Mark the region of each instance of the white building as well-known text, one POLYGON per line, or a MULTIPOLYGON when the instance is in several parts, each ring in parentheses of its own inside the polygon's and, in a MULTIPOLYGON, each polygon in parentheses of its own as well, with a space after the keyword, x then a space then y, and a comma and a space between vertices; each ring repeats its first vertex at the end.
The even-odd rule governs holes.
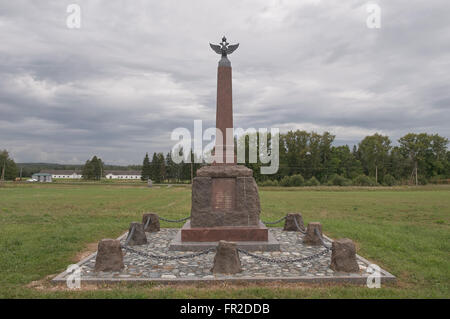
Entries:
POLYGON ((125 179, 136 180, 141 179, 141 172, 137 171, 105 171, 105 178, 108 179, 125 179))
MULTIPOLYGON (((105 171, 105 179, 118 179, 137 180, 141 179, 141 171, 105 171)), ((53 170, 51 171, 43 171, 40 173, 51 174, 52 179, 80 179, 83 177, 81 171, 67 170, 53 170)))
POLYGON ((72 170, 53 170, 51 171, 44 171, 41 173, 46 173, 51 174, 53 179, 57 178, 72 179, 81 179, 82 177, 82 175, 80 171, 72 170))

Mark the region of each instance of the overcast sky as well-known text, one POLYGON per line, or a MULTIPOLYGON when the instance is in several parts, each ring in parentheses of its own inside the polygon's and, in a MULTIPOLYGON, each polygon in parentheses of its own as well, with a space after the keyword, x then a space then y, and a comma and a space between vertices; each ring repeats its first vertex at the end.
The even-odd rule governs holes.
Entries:
POLYGON ((178 127, 193 128, 194 119, 204 120, 204 129, 215 125, 217 55, 209 47, 208 42, 218 43, 224 34, 231 43, 239 42, 241 47, 230 56, 233 68, 234 127, 278 127, 283 131, 294 129, 313 130, 320 133, 327 130, 336 135, 335 145, 357 143, 365 136, 377 132, 388 135, 395 141, 407 132, 425 132, 450 137, 450 1, 397 0, 371 1, 381 6, 381 29, 367 28, 367 1, 354 0, 230 1, 195 0, 163 1, 76 0, 34 1, 0 1, 0 149, 6 148, 17 162, 81 163, 95 154, 110 164, 140 164, 146 152, 169 151, 175 142, 170 140, 171 131, 178 127), (66 26, 67 6, 75 2, 81 6, 81 29, 70 29, 66 26))

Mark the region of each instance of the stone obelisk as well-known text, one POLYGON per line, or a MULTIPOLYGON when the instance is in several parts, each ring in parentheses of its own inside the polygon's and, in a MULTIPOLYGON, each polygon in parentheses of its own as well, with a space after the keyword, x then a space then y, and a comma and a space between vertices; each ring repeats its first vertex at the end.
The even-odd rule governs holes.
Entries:
POLYGON ((257 185, 253 177, 253 171, 245 166, 236 164, 233 134, 232 75, 231 63, 226 57, 238 48, 239 44, 229 45, 224 36, 220 45, 210 44, 211 48, 221 56, 218 67, 217 84, 216 127, 217 131, 216 140, 214 153, 216 158, 212 165, 205 166, 197 170, 196 176, 193 180, 192 193, 191 220, 184 225, 170 247, 171 250, 196 250, 211 246, 215 246, 219 240, 233 241, 249 250, 279 250, 279 243, 271 237, 266 227, 260 220, 260 204, 257 185))
POLYGON ((216 138, 215 153, 220 159, 215 161, 214 164, 227 164, 236 165, 236 158, 234 155, 234 143, 232 130, 233 128, 233 118, 232 95, 232 71, 231 64, 226 55, 222 55, 221 61, 219 61, 217 77, 217 94, 216 117, 216 130, 217 128, 216 138))

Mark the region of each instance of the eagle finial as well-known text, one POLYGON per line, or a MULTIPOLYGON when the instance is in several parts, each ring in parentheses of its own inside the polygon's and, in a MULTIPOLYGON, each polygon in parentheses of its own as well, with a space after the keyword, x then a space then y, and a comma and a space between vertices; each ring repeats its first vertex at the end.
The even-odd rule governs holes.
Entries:
POLYGON ((210 43, 210 46, 217 54, 221 54, 223 56, 222 57, 226 58, 228 54, 230 54, 236 50, 238 48, 239 44, 240 43, 231 45, 226 41, 227 40, 225 36, 223 36, 222 41, 219 45, 215 45, 210 43))

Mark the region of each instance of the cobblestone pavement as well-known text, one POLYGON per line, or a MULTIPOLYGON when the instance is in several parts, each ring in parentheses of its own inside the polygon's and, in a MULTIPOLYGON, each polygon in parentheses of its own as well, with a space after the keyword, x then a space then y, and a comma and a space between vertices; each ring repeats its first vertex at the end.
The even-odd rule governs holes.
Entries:
MULTIPOLYGON (((240 253, 240 257, 243 271, 233 275, 212 274, 210 270, 213 264, 214 252, 192 258, 173 260, 164 260, 147 258, 125 250, 124 260, 125 268, 122 272, 94 272, 95 254, 81 263, 81 280, 99 281, 111 279, 115 280, 120 279, 174 280, 179 279, 203 279, 276 278, 286 279, 303 277, 314 278, 326 277, 330 278, 349 277, 367 277, 366 269, 368 265, 367 261, 358 258, 360 273, 350 274, 336 273, 329 268, 331 256, 331 251, 313 260, 305 262, 281 263, 283 264, 264 262, 240 253)), ((280 243, 282 251, 274 252, 252 252, 266 257, 288 259, 310 256, 324 250, 324 246, 312 246, 304 245, 302 241, 303 235, 297 232, 286 232, 279 228, 270 228, 270 232, 280 243)), ((168 250, 169 244, 179 230, 167 228, 155 233, 147 233, 148 245, 132 246, 133 249, 156 255, 179 256, 188 254, 192 252, 177 252, 168 250)), ((59 280, 65 280, 65 273, 59 275, 59 280)), ((327 244, 331 245, 330 241, 326 240, 327 244)))

